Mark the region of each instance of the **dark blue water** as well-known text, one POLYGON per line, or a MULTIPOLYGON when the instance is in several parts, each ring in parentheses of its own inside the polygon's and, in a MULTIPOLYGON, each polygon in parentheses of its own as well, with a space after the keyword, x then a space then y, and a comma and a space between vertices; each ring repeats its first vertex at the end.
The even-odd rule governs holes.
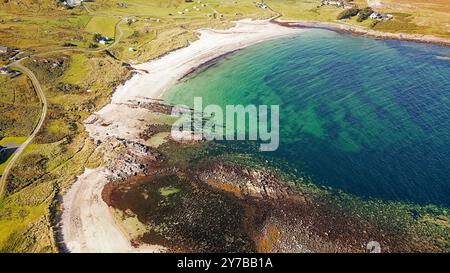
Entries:
POLYGON ((264 155, 281 162, 287 162, 317 183, 360 196, 415 202, 423 204, 430 203, 450 206, 450 61, 437 56, 450 56, 450 48, 408 42, 375 40, 321 30, 314 30, 298 37, 269 42, 245 49, 192 78, 177 85, 165 97, 169 102, 193 105, 193 96, 202 96, 205 104, 279 104, 281 143, 278 150, 264 155))

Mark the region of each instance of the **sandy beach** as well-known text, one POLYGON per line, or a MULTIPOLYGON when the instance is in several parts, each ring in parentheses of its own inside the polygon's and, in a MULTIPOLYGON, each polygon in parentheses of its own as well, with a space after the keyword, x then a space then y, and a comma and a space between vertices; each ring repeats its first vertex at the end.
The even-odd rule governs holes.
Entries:
POLYGON ((72 252, 161 252, 164 248, 149 245, 136 248, 131 245, 130 239, 114 219, 107 204, 102 199, 102 189, 108 182, 105 169, 101 168, 97 169, 86 169, 83 175, 79 176, 76 183, 68 190, 63 199, 64 204, 71 204, 71 206, 67 206, 63 215, 64 231, 64 236, 67 249, 72 252))
POLYGON ((213 59, 225 54, 260 42, 292 35, 307 30, 291 29, 274 24, 267 21, 257 21, 244 20, 237 22, 236 26, 227 30, 215 30, 207 29, 199 31, 199 39, 190 44, 188 47, 177 50, 160 58, 150 62, 134 66, 137 69, 148 71, 149 74, 136 75, 117 89, 112 98, 112 103, 124 103, 130 100, 141 100, 147 98, 160 98, 163 93, 167 90, 181 78, 195 68, 213 59))
MULTIPOLYGON (((139 103, 158 98, 181 78, 203 64, 225 54, 260 42, 299 34, 309 30, 294 28, 288 28, 266 21, 258 21, 244 20, 236 23, 235 27, 225 30, 215 30, 205 29, 199 31, 199 39, 193 42, 187 47, 172 52, 158 59, 148 62, 133 67, 139 71, 149 71, 137 74, 116 89, 111 102, 99 111, 91 115, 85 122, 86 129, 95 143, 112 143, 116 140, 126 140, 142 144, 142 140, 138 136, 148 122, 151 117, 147 110, 143 108, 136 107, 139 103)), ((86 169, 84 173, 78 177, 76 181, 63 197, 62 233, 67 249, 72 252, 156 252, 165 251, 161 246, 145 246, 138 248, 132 247, 129 237, 115 220, 108 206, 102 199, 101 193, 108 180, 108 176, 112 170, 105 167, 94 169, 86 169)), ((106 163, 110 158, 106 151, 104 155, 106 163)))

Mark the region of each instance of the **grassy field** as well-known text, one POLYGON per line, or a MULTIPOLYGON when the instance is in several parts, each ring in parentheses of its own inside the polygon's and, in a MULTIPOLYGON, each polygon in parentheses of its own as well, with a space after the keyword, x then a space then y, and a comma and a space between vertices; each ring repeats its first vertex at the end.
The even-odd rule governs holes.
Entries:
POLYGON ((114 37, 115 31, 115 25, 118 20, 117 18, 109 17, 93 17, 86 26, 85 30, 88 32, 93 33, 100 33, 108 37, 114 37))
POLYGON ((395 16, 393 21, 383 23, 376 26, 376 30, 388 31, 393 32, 400 31, 408 33, 420 33, 433 35, 438 37, 449 38, 450 36, 450 3, 446 0, 434 0, 430 1, 422 0, 382 0, 379 10, 392 13, 399 16, 395 16))
MULTIPOLYGON (((26 140, 26 136, 30 134, 36 123, 40 111, 38 98, 31 83, 26 76, 21 75, 21 76, 11 79, 7 77, 0 77, 0 145, 5 146, 8 144, 19 145, 26 140)), ((0 161, 0 174, 2 174, 5 167, 11 159, 10 155, 6 161, 0 161)))
POLYGON ((39 107, 39 101, 31 83, 26 76, 22 75, 11 80, 9 77, 0 77, 0 135, 13 137, 20 136, 24 136, 29 135, 35 125, 36 120, 40 110, 39 107))
MULTIPOLYGON (((381 5, 372 7, 376 11, 389 13, 395 15, 392 20, 377 23, 373 28, 378 31, 391 32, 398 32, 414 34, 428 34, 444 38, 450 38, 450 4, 445 0, 434 0, 430 1, 424 0, 381 0, 381 5)), ((270 7, 283 15, 282 19, 294 19, 347 23, 364 27, 370 28, 369 24, 374 20, 368 19, 360 23, 355 20, 336 20, 337 15, 343 10, 340 8, 329 6, 324 6, 318 7, 319 1, 313 0, 266 0, 270 7)), ((360 8, 367 7, 370 1, 360 0, 350 1, 355 4, 360 8)))
MULTIPOLYGON (((0 1, 0 45, 17 48, 32 56, 22 63, 35 73, 44 89, 49 105, 48 114, 43 128, 15 165, 8 178, 7 196, 0 199, 0 251, 57 252, 53 229, 55 222, 55 200, 87 166, 94 167, 102 163, 101 156, 96 152, 81 123, 89 114, 105 105, 115 87, 128 77, 130 72, 122 63, 137 63, 156 58, 174 49, 186 46, 190 42, 196 39, 196 30, 200 28, 226 28, 232 25, 232 21, 244 18, 264 19, 281 13, 283 19, 294 19, 336 22, 336 16, 343 10, 333 7, 317 7, 318 0, 265 0, 272 10, 256 8, 252 0, 233 1, 217 0, 202 1, 209 6, 177 0, 98 0, 84 4, 88 8, 78 7, 69 10, 57 4, 55 0, 0 1), (117 45, 108 49, 114 58, 99 49, 107 47, 95 44, 92 37, 96 33, 117 38, 119 32, 115 25, 122 20, 120 27, 124 34, 117 45), (126 8, 117 4, 127 2, 126 8), (201 10, 195 11, 192 6, 198 6, 201 10)), ((39 112, 39 103, 29 79, 23 75, 13 79, 0 76, 0 128, 4 137, 0 142, 13 140, 19 143, 31 132, 39 112)), ((420 32, 448 38, 448 10, 443 10, 440 6, 449 6, 446 0, 434 0, 438 6, 429 5, 425 0, 399 1, 388 0, 382 10, 396 12, 394 21, 377 24, 374 28, 384 31, 420 32), (394 2, 410 2, 419 8, 415 10, 397 6, 394 2)), ((361 23, 351 20, 346 23, 369 26, 367 21, 361 23)), ((354 0, 361 7, 367 6, 364 0, 354 0)))

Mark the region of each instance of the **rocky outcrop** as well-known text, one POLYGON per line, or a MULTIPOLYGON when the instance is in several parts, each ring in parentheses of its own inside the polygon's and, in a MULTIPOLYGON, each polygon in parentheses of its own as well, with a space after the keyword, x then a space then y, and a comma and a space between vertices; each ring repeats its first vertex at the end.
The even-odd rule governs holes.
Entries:
POLYGON ((110 172, 109 179, 112 181, 119 181, 131 176, 145 175, 147 170, 151 169, 151 163, 164 160, 162 154, 153 148, 143 144, 136 142, 119 138, 115 138, 111 137, 106 140, 102 146, 106 159, 106 167, 110 172))
POLYGON ((296 189, 293 183, 287 183, 279 180, 272 172, 264 170, 253 170, 249 168, 238 168, 234 166, 229 166, 218 163, 211 167, 198 173, 199 180, 219 189, 231 192, 237 196, 242 197, 247 196, 260 198, 279 199, 295 199, 299 201, 305 201, 298 189, 296 189))

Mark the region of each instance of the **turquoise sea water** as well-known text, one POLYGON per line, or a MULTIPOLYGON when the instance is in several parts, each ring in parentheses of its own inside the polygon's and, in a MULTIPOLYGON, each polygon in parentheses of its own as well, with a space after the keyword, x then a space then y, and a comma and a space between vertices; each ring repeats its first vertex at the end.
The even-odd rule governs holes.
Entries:
POLYGON ((287 162, 317 183, 360 196, 415 202, 422 204, 432 203, 450 207, 450 60, 440 59, 435 56, 450 56, 450 48, 409 42, 375 40, 322 30, 314 30, 297 37, 268 42, 247 48, 223 60, 192 78, 180 83, 167 93, 166 100, 171 103, 192 105, 194 96, 202 96, 204 104, 257 104, 280 104, 280 146, 278 150, 263 155, 280 162, 287 162))

